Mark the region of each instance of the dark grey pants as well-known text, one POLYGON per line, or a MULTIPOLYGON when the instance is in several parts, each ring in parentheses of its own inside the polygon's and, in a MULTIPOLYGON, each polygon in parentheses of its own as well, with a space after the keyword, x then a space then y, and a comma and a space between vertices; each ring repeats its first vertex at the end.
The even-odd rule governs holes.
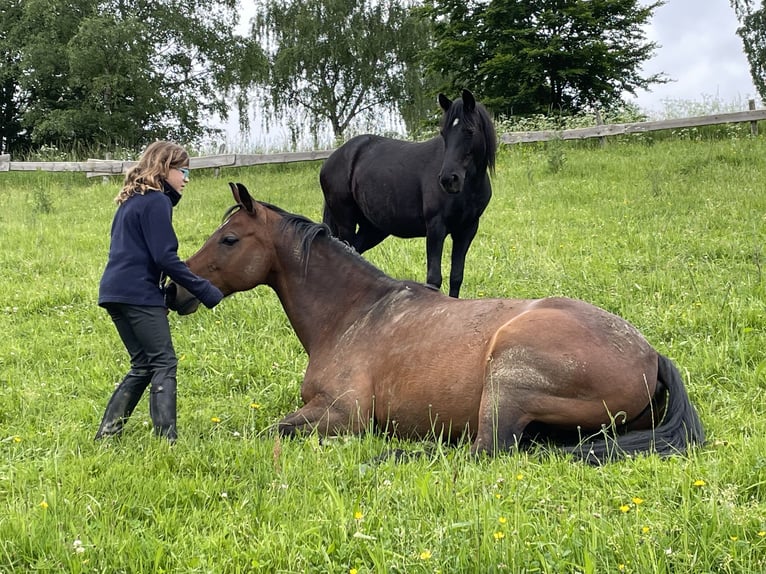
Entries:
POLYGON ((124 423, 130 416, 147 387, 151 384, 149 407, 155 434, 167 437, 171 442, 177 438, 176 423, 176 383, 177 360, 172 341, 166 308, 112 303, 105 305, 129 354, 131 367, 110 398, 102 421, 96 435, 96 439, 121 433, 124 423))

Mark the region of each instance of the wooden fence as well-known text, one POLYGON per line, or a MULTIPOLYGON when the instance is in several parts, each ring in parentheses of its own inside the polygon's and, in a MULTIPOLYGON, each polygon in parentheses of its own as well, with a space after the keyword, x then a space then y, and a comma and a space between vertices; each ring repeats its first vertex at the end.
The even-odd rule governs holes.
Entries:
MULTIPOLYGON (((754 101, 750 100, 751 110, 677 119, 631 123, 598 125, 593 127, 557 131, 553 130, 524 132, 512 132, 500 134, 499 143, 506 144, 540 142, 554 140, 570 140, 592 138, 602 138, 618 135, 644 133, 662 130, 688 128, 729 123, 751 122, 751 132, 757 134, 757 121, 766 120, 766 109, 754 110, 754 101)), ((21 171, 84 172, 89 177, 120 175, 136 162, 101 159, 90 159, 80 162, 13 162, 9 155, 0 155, 0 172, 21 171)), ((320 150, 318 151, 266 154, 224 154, 190 158, 191 169, 244 167, 265 164, 300 162, 326 159, 334 150, 320 150)))

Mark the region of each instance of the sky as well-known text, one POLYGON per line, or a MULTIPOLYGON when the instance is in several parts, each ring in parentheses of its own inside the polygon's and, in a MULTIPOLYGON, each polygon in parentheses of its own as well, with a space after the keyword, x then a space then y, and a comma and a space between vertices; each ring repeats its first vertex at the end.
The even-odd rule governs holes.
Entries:
POLYGON ((728 0, 667 0, 666 4, 656 9, 647 31, 648 39, 660 45, 653 58, 649 60, 643 68, 645 75, 662 72, 674 81, 667 84, 654 86, 650 91, 637 91, 637 98, 631 98, 643 110, 647 112, 664 110, 667 100, 702 102, 713 100, 729 105, 741 104, 741 109, 747 109, 748 99, 754 98, 758 107, 761 105, 750 75, 748 62, 744 53, 741 40, 736 33, 738 22, 728 0))

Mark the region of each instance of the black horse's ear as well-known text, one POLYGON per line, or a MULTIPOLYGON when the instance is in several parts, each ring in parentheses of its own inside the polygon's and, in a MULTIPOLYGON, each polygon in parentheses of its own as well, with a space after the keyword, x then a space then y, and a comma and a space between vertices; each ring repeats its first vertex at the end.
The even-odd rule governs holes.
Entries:
POLYGON ((442 93, 438 93, 438 102, 440 106, 445 112, 449 110, 449 109, 452 104, 452 100, 450 100, 447 96, 442 93))
POLYGON ((462 98, 464 110, 467 113, 472 113, 476 107, 476 103, 473 93, 466 89, 463 89, 462 94, 462 98))
POLYGON ((253 201, 246 187, 242 184, 229 182, 230 187, 236 203, 243 206, 248 213, 254 213, 254 208, 253 201))

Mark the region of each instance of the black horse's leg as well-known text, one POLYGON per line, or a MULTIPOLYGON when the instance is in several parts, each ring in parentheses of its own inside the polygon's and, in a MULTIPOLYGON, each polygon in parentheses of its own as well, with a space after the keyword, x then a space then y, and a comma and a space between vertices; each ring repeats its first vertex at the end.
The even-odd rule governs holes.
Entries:
POLYGON ((441 220, 431 220, 427 222, 426 243, 427 267, 427 277, 426 282, 437 289, 441 288, 442 281, 441 262, 446 234, 446 228, 441 220))
POLYGON ((470 246, 478 231, 478 219, 475 223, 459 232, 452 232, 452 245, 449 295, 457 299, 463 280, 466 256, 470 246))

